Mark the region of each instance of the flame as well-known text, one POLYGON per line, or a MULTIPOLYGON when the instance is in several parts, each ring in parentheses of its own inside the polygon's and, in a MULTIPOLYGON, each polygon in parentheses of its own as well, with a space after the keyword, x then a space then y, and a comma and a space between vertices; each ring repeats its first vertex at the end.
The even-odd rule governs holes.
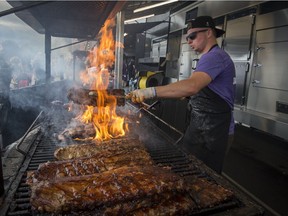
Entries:
POLYGON ((88 56, 88 60, 91 66, 86 72, 81 74, 81 79, 85 84, 90 83, 90 90, 97 90, 97 107, 87 106, 85 110, 80 118, 82 122, 86 124, 92 122, 96 131, 96 135, 94 139, 99 140, 105 140, 120 137, 125 135, 125 130, 128 129, 127 125, 124 125, 124 118, 117 115, 116 110, 117 102, 116 97, 112 95, 108 95, 107 90, 109 83, 109 76, 110 78, 109 68, 113 68, 115 57, 114 53, 115 49, 115 43, 113 37, 112 28, 115 24, 113 20, 107 20, 101 30, 101 40, 97 47, 96 46, 90 51, 88 56))

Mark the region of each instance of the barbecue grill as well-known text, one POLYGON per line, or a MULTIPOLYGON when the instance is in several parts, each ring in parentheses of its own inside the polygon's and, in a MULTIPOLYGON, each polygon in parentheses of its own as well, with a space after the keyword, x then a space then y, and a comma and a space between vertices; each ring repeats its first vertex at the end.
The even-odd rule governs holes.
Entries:
MULTIPOLYGON (((220 185, 231 190, 235 193, 235 197, 227 202, 211 207, 191 212, 191 215, 245 215, 250 216, 263 214, 263 209, 259 206, 251 201, 236 188, 223 178, 207 167, 196 158, 190 155, 185 154, 175 143, 177 142, 161 130, 154 123, 155 119, 152 113, 145 108, 138 109, 126 103, 125 108, 133 109, 133 113, 142 112, 141 122, 134 127, 141 131, 139 138, 145 145, 151 157, 158 166, 169 166, 173 172, 177 173, 183 178, 187 179, 195 177, 202 178, 220 185)), ((1 208, 0 215, 22 215, 33 215, 30 203, 30 189, 26 183, 27 171, 36 170, 41 163, 55 160, 53 154, 55 150, 59 145, 59 140, 55 138, 54 134, 60 131, 54 124, 50 114, 41 112, 16 147, 19 152, 25 156, 19 170, 10 186, 7 190, 6 196, 1 208), (24 146, 27 146, 26 150, 24 146)), ((159 120, 164 124, 168 123, 159 120)))

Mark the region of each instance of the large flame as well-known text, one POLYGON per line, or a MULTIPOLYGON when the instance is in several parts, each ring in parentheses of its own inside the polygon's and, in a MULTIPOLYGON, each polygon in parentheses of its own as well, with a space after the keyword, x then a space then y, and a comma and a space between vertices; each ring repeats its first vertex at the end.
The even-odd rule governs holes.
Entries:
POLYGON ((86 124, 92 122, 95 128, 96 134, 95 139, 100 140, 105 140, 119 137, 125 135, 124 124, 124 118, 117 115, 116 112, 116 108, 117 102, 116 97, 112 95, 108 95, 107 90, 109 83, 109 79, 110 75, 109 70, 113 67, 115 58, 114 52, 115 50, 115 43, 113 37, 112 28, 115 24, 113 20, 107 20, 102 28, 100 32, 101 36, 101 40, 97 47, 95 47, 89 52, 88 59, 91 67, 85 72, 87 73, 82 73, 81 78, 85 83, 90 82, 90 90, 97 90, 97 107, 88 106, 83 114, 80 119, 86 124))

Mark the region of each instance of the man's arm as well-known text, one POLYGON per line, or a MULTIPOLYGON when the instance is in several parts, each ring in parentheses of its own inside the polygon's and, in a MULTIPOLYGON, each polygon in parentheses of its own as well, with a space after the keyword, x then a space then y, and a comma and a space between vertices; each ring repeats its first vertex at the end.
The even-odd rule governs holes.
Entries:
POLYGON ((160 86, 143 89, 139 89, 129 93, 128 97, 130 97, 131 98, 133 102, 137 102, 140 103, 147 99, 158 97, 161 98, 178 98, 190 96, 197 94, 200 90, 209 84, 212 80, 212 79, 207 73, 203 72, 194 72, 188 79, 173 83, 164 86, 160 86))

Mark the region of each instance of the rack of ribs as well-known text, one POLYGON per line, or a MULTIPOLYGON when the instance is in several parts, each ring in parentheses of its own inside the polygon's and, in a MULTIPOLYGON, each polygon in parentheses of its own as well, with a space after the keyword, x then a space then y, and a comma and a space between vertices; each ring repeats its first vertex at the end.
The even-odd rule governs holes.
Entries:
MULTIPOLYGON (((81 88, 76 88, 76 87, 68 90, 67 97, 69 100, 79 104, 86 105, 97 106, 98 104, 97 105, 98 92, 100 92, 100 90, 93 90, 81 88)), ((104 104, 110 104, 111 102, 114 103, 113 99, 116 100, 117 105, 120 106, 124 106, 125 104, 125 93, 124 89, 109 89, 107 90, 103 90, 101 91, 108 95, 105 99, 104 104)))
POLYGON ((139 139, 128 139, 122 138, 124 139, 114 139, 107 141, 99 142, 95 141, 94 143, 84 144, 77 144, 71 145, 64 147, 58 148, 54 153, 54 157, 59 160, 66 160, 83 157, 100 156, 101 156, 104 151, 106 156, 110 156, 119 153, 123 152, 122 153, 135 149, 141 149, 146 150, 144 144, 139 141, 139 139))
MULTIPOLYGON (((187 196, 187 189, 182 178, 169 170, 154 166, 135 166, 133 167, 122 167, 101 173, 97 174, 82 176, 61 178, 50 181, 41 181, 31 186, 31 200, 32 209, 42 212, 53 212, 55 213, 81 210, 106 209, 108 212, 110 207, 115 215, 118 205, 118 213, 130 212, 141 207, 151 208, 162 200, 168 200, 178 196, 183 197, 187 196)), ((187 202, 183 202, 184 205, 192 206, 194 205, 187 205, 187 202)))
POLYGON ((100 157, 92 157, 78 158, 70 160, 58 161, 48 162, 40 164, 37 170, 28 172, 26 182, 30 185, 42 180, 50 181, 56 178, 89 175, 97 173, 101 173, 107 171, 122 167, 122 166, 149 165, 153 165, 153 162, 148 153, 144 150, 140 148, 141 149, 134 149, 124 152, 119 152, 114 155, 104 156, 107 155, 105 151, 102 151, 100 157))

